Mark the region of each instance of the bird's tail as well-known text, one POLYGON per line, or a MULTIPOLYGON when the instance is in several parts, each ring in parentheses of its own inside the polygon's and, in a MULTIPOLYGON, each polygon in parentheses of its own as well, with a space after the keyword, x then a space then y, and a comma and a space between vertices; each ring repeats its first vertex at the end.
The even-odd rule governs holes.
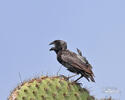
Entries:
POLYGON ((90 78, 92 82, 95 82, 95 80, 91 74, 90 78))

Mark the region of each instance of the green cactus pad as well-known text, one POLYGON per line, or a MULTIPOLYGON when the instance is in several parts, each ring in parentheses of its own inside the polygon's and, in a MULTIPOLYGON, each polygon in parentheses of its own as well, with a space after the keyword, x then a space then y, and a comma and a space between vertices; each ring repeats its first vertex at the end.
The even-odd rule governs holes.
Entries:
POLYGON ((13 90, 8 100, 93 100, 95 99, 91 96, 90 96, 88 91, 84 88, 83 88, 79 85, 77 83, 66 80, 66 78, 57 76, 53 77, 43 76, 42 77, 33 79, 25 82, 23 83, 13 90))

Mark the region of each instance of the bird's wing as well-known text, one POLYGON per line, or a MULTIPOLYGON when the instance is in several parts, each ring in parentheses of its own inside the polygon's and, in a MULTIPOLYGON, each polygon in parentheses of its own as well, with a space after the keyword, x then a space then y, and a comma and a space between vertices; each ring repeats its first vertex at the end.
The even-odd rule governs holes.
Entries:
POLYGON ((87 67, 85 63, 81 61, 79 57, 77 56, 78 55, 72 52, 68 51, 64 53, 62 53, 61 58, 64 62, 74 67, 84 71, 90 74, 93 74, 92 70, 88 67, 87 67))
POLYGON ((77 51, 80 56, 82 56, 82 52, 77 48, 77 51))
POLYGON ((81 60, 87 64, 88 64, 88 68, 89 67, 92 69, 91 63, 90 65, 88 61, 86 58, 87 57, 82 56, 82 52, 77 48, 77 51, 79 55, 77 55, 81 60))

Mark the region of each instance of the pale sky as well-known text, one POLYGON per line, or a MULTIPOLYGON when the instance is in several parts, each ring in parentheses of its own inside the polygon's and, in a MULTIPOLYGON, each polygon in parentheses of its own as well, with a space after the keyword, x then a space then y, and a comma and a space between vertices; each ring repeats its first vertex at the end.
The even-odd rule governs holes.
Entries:
MULTIPOLYGON (((0 74, 0 87, 1 91, 0 96, 0 100, 6 100, 10 93, 20 82, 19 74, 20 72, 22 80, 30 79, 37 76, 44 75, 56 75, 61 65, 57 62, 55 53, 48 50, 52 47, 48 45, 52 40, 61 39, 66 41, 68 45, 68 49, 72 51, 76 52, 76 48, 79 48, 87 58, 92 65, 95 76, 96 83, 88 82, 83 77, 79 82, 83 83, 83 87, 90 89, 90 93, 95 96, 99 98, 108 96, 101 91, 105 88, 110 87, 117 88, 121 93, 120 100, 124 100, 125 96, 125 74, 124 70, 125 64, 124 65, 125 57, 125 1, 123 0, 19 0, 1 0, 0 3, 0 69, 1 67, 0 74)), ((58 74, 70 75, 74 75, 65 69, 63 66, 58 74)), ((119 93, 113 95, 114 98, 119 98, 119 93)), ((76 77, 72 79, 76 79, 76 77)))

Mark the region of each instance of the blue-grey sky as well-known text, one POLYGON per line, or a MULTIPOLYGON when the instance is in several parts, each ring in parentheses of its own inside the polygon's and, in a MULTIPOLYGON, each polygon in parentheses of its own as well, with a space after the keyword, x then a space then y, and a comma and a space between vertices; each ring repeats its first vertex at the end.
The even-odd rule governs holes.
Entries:
MULTIPOLYGON (((56 54, 53 52, 49 52, 50 47, 48 44, 52 41, 56 39, 61 39, 67 41, 69 49, 75 52, 77 47, 82 51, 84 56, 86 56, 89 61, 93 66, 93 70, 95 74, 96 83, 87 82, 83 77, 80 81, 84 85, 82 86, 89 88, 92 94, 99 98, 103 97, 107 94, 102 93, 102 89, 106 87, 116 87, 121 91, 121 95, 120 100, 124 100, 125 91, 125 77, 124 79, 125 74, 124 70, 125 70, 125 24, 125 0, 1 0, 0 3, 0 69, 1 67, 0 74, 0 91, 1 89, 0 98, 2 100, 6 100, 12 90, 20 83, 19 72, 20 72, 23 81, 37 76, 39 76, 42 74, 55 75, 59 69, 61 65, 56 61, 56 54)), ((72 73, 68 72, 63 66, 59 73, 66 75, 72 75, 72 73)), ((119 94, 116 94, 118 99, 119 94)), ((76 77, 72 79, 76 79, 76 77)))

